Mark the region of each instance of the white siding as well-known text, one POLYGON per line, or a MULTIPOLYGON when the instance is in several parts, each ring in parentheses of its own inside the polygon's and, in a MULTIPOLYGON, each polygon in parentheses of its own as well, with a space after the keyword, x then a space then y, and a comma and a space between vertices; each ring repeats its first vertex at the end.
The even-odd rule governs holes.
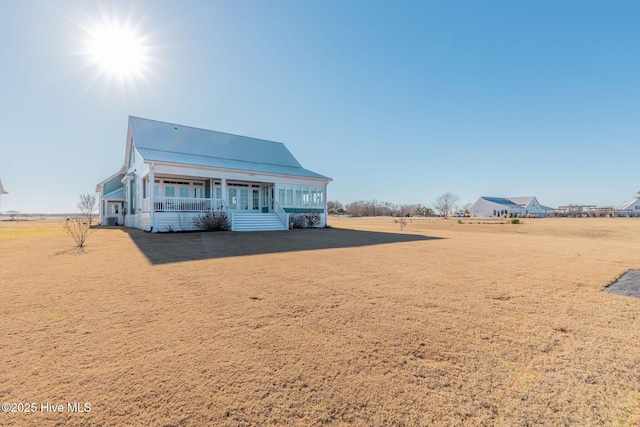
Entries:
POLYGON ((193 223, 193 218, 198 215, 198 213, 178 212, 157 212, 154 216, 154 220, 156 227, 154 228, 154 232, 184 231, 190 231, 195 230, 193 223))
MULTIPOLYGON (((130 208, 127 213, 134 214, 138 214, 142 212, 142 203, 144 191, 143 187, 144 177, 149 173, 149 165, 145 164, 139 153, 134 148, 130 161, 128 173, 133 173, 135 177, 134 179, 136 191, 135 198, 135 212, 130 208)), ((130 197, 127 197, 127 204, 130 201, 130 197)))

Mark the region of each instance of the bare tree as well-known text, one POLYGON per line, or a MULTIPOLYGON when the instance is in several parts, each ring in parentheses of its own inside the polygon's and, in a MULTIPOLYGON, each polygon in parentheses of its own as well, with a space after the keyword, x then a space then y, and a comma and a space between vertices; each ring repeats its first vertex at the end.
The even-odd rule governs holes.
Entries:
POLYGON ((446 192, 437 198, 435 208, 440 214, 446 218, 456 207, 456 202, 460 199, 456 195, 450 192, 446 192))
POLYGON ((328 213, 336 215, 343 214, 345 211, 343 206, 340 202, 336 200, 337 201, 328 201, 327 203, 328 213))
POLYGON ((84 218, 67 218, 63 224, 63 227, 67 234, 69 234, 73 239, 79 252, 84 250, 86 240, 92 232, 88 221, 84 218))
POLYGON ((88 223, 89 227, 92 225, 93 218, 97 209, 97 198, 95 193, 88 192, 80 194, 80 201, 76 205, 76 206, 88 223))
POLYGON ((396 221, 398 222, 400 226, 400 230, 403 231, 407 224, 407 217, 403 216, 400 216, 396 221))

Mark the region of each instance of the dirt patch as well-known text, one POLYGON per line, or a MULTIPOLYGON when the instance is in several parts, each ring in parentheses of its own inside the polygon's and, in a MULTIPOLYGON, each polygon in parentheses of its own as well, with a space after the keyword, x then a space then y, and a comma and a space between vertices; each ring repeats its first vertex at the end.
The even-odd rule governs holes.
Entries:
POLYGON ((7 402, 91 403, 90 413, 0 414, 0 424, 13 426, 36 425, 367 425, 634 425, 640 414, 640 347, 640 300, 605 294, 601 289, 629 269, 639 269, 640 221, 631 219, 525 220, 523 224, 458 224, 452 220, 410 220, 403 232, 391 219, 342 219, 331 219, 333 229, 264 233, 201 233, 154 235, 118 228, 99 229, 89 238, 85 254, 67 252, 73 244, 58 225, 27 223, 0 225, 0 323, 4 335, 0 343, 0 397, 7 402))

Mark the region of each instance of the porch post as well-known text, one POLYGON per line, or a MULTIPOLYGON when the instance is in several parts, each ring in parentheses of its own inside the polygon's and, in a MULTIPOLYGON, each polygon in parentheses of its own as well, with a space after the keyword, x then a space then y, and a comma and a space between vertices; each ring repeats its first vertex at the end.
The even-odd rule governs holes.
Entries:
POLYGON ((224 205, 227 207, 229 206, 226 184, 226 178, 221 178, 221 194, 224 205))
POLYGON ((157 231, 154 226, 155 210, 154 194, 155 182, 155 178, 154 163, 152 162, 149 168, 149 209, 150 231, 153 232, 157 231))
POLYGON ((100 184, 99 201, 99 211, 100 225, 105 225, 107 224, 103 224, 103 219, 105 214, 105 210, 103 206, 104 204, 103 198, 104 192, 104 184, 102 184, 101 186, 100 184))
MULTIPOLYGON (((214 183, 212 178, 210 178, 209 181, 209 193, 208 198, 209 196, 208 204, 209 202, 209 207, 211 210, 215 210, 216 208, 213 201, 215 198, 215 188, 214 183)), ((206 193, 205 196, 206 198, 206 193)))
POLYGON ((324 189, 324 227, 327 227, 328 223, 328 199, 327 190, 328 186, 325 182, 324 189))

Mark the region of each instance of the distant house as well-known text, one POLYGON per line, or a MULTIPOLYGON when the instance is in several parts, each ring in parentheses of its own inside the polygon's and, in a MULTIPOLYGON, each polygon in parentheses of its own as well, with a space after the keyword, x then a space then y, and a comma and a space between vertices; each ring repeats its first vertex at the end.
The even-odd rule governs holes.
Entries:
POLYGON ((636 217, 640 216, 640 197, 634 199, 620 205, 614 207, 614 211, 616 215, 621 216, 627 216, 636 217))
POLYGON ((542 205, 538 202, 537 198, 533 196, 521 197, 511 197, 507 198, 491 197, 481 196, 469 209, 470 217, 518 217, 522 216, 545 217, 552 214, 553 208, 542 205))
POLYGON ((192 230, 194 216, 210 210, 226 213, 233 231, 243 231, 289 229, 289 214, 316 214, 320 220, 317 226, 326 226, 327 185, 332 179, 303 168, 285 146, 281 143, 133 117, 129 117, 124 167, 98 184, 96 190, 100 196, 100 218, 103 225, 118 224, 154 232, 192 230))

